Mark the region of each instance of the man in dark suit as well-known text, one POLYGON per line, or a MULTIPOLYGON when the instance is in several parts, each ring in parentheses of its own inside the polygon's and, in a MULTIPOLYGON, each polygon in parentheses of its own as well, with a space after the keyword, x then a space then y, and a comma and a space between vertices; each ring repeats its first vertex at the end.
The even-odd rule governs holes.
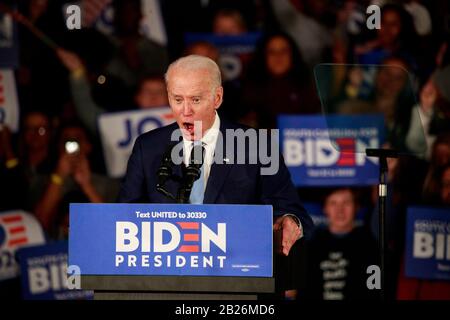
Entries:
MULTIPOLYGON (((279 251, 287 256, 291 248, 297 240, 310 232, 313 224, 311 219, 302 206, 291 180, 290 175, 279 152, 276 141, 275 149, 271 149, 271 144, 266 145, 266 150, 273 150, 271 157, 274 163, 278 164, 278 169, 271 173, 266 161, 251 161, 253 156, 258 156, 260 147, 269 140, 257 136, 256 143, 248 142, 244 146, 234 145, 230 148, 230 137, 227 133, 236 133, 235 137, 246 133, 253 129, 231 123, 219 118, 216 111, 222 103, 223 92, 220 71, 216 63, 209 58, 192 55, 179 59, 171 64, 166 74, 166 79, 169 102, 177 123, 142 134, 137 138, 129 161, 126 175, 119 196, 119 202, 164 203, 176 201, 157 191, 158 176, 157 172, 170 145, 179 141, 179 153, 171 151, 172 161, 180 163, 173 166, 173 174, 181 176, 189 161, 195 143, 200 142, 204 149, 204 160, 199 178, 195 181, 189 198, 190 203, 233 204, 265 204, 273 206, 275 222, 274 227, 281 236, 279 251), (242 150, 246 153, 241 162, 237 161, 242 150), (180 159, 175 159, 178 154, 180 159)), ((166 192, 176 195, 180 182, 168 180, 165 185, 166 192)))

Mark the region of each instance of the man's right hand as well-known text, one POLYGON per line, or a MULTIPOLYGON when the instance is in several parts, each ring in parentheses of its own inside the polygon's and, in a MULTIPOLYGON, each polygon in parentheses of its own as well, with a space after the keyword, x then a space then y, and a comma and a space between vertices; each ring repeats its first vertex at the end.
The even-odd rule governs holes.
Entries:
POLYGON ((276 219, 273 228, 275 235, 275 240, 276 252, 284 254, 282 255, 288 256, 290 250, 295 243, 301 236, 301 230, 293 218, 288 215, 285 215, 276 219))

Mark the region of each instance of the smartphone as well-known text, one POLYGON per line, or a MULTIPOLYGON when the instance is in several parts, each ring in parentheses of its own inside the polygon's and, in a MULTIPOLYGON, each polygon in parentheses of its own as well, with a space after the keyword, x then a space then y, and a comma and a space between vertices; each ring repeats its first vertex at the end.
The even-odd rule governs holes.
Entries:
POLYGON ((80 148, 80 146, 78 142, 76 141, 66 141, 65 144, 65 152, 69 154, 75 154, 79 152, 80 148))

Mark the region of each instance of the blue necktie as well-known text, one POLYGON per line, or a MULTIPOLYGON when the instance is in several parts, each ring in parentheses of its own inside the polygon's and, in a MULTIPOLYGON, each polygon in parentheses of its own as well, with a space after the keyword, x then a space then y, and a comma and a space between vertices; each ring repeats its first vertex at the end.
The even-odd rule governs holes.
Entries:
MULTIPOLYGON (((189 199, 191 204, 203 204, 204 192, 204 165, 202 165, 200 169, 200 177, 194 182, 189 199)), ((202 143, 201 141, 197 141, 192 145, 196 146, 197 145, 201 145, 202 143)))

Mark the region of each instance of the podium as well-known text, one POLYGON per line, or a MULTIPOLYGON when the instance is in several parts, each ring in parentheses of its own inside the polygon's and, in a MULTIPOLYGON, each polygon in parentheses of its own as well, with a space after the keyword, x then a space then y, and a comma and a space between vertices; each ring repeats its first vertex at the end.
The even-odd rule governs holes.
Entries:
POLYGON ((81 276, 81 289, 94 290, 94 299, 97 300, 257 300, 259 295, 273 293, 275 287, 274 278, 252 277, 211 277, 173 276, 93 276, 81 276))
POLYGON ((94 300, 255 300, 272 295, 275 291, 275 280, 273 276, 273 262, 272 207, 251 205, 201 205, 167 204, 70 204, 69 254, 69 265, 79 266, 81 290, 94 290, 94 300))

